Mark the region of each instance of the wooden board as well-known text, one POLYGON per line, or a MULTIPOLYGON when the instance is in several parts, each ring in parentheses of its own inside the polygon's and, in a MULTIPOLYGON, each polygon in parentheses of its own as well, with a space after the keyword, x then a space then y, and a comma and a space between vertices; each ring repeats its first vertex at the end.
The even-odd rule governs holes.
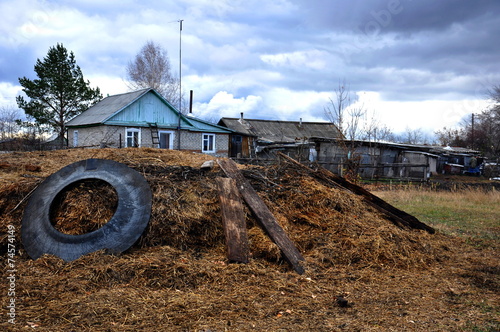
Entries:
POLYGON ((229 178, 224 178, 218 177, 216 180, 219 190, 219 196, 221 204, 222 216, 222 220, 225 233, 227 252, 227 257, 230 262, 248 263, 249 259, 249 250, 248 237, 246 227, 245 217, 243 207, 235 181, 229 178))
POLYGON ((338 187, 339 186, 346 189, 355 194, 363 197, 364 201, 371 206, 383 213, 392 222, 398 226, 425 230, 431 234, 435 233, 435 229, 421 222, 415 217, 397 208, 371 193, 365 189, 355 184, 348 181, 344 178, 337 175, 323 168, 321 168, 314 170, 304 165, 284 154, 279 152, 278 155, 286 160, 295 164, 309 171, 315 177, 338 187))
POLYGON ((261 226, 271 239, 281 250, 285 258, 297 273, 304 274, 304 268, 301 263, 304 258, 283 229, 277 222, 270 210, 258 195, 255 190, 239 170, 235 162, 229 159, 217 159, 219 165, 223 170, 227 176, 235 180, 241 195, 261 226))

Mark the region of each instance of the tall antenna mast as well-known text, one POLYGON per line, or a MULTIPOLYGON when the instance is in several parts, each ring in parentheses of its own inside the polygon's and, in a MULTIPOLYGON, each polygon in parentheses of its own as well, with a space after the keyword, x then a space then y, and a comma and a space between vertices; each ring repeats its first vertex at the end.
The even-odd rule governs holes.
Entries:
POLYGON ((180 28, 179 33, 179 111, 181 111, 182 89, 182 27, 183 21, 181 18, 179 21, 180 26, 178 27, 180 28))
POLYGON ((182 99, 182 27, 183 19, 181 19, 177 22, 179 22, 179 110, 178 108, 179 113, 178 124, 178 150, 181 150, 181 121, 182 99))

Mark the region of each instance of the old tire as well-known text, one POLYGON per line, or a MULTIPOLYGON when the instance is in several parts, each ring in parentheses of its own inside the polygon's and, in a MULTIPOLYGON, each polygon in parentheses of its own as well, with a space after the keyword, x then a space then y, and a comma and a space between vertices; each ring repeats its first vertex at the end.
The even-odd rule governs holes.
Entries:
POLYGON ((119 253, 124 251, 134 244, 143 232, 150 220, 152 195, 149 184, 141 174, 123 164, 111 160, 95 159, 90 159, 77 162, 67 166, 48 177, 34 192, 28 202, 23 215, 21 233, 23 246, 30 257, 36 259, 45 254, 51 254, 59 257, 67 261, 75 260, 81 256, 98 250, 105 249, 112 253, 119 253), (116 191, 118 198, 118 203, 116 211, 110 220, 100 228, 92 232, 80 235, 70 235, 62 233, 56 230, 51 223, 50 216, 51 207, 57 195, 67 187, 75 182, 86 179, 98 179, 109 183, 116 191))

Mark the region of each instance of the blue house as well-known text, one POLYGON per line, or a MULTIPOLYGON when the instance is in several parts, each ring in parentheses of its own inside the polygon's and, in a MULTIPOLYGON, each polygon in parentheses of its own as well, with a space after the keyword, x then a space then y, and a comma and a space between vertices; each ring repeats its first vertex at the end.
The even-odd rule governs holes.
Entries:
POLYGON ((95 105, 66 123, 68 130, 68 146, 73 147, 148 147, 168 149, 173 149, 224 156, 228 156, 229 142, 229 136, 233 131, 227 128, 198 119, 183 115, 164 98, 153 89, 150 88, 107 97, 95 105))

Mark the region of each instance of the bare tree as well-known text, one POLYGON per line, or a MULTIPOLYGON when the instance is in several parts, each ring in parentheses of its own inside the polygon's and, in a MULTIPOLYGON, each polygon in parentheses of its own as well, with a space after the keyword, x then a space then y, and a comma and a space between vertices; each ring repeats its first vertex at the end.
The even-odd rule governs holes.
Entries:
POLYGON ((488 92, 488 96, 497 104, 500 104, 500 84, 498 84, 493 86, 492 87, 488 92))
POLYGON ((344 127, 344 123, 346 115, 346 110, 353 102, 351 93, 348 86, 346 86, 346 82, 345 81, 339 82, 338 87, 334 91, 334 99, 329 98, 330 102, 325 108, 324 110, 327 117, 332 123, 336 125, 340 132, 345 136, 346 130, 344 127))
POLYGON ((442 146, 461 146, 465 144, 462 137, 465 137, 465 131, 462 129, 450 128, 444 127, 440 130, 435 131, 434 135, 436 136, 438 144, 442 146))
POLYGON ((0 140, 10 139, 16 136, 20 131, 20 125, 15 121, 21 119, 21 112, 16 108, 12 106, 2 106, 0 109, 0 140))
POLYGON ((360 135, 361 139, 375 142, 380 141, 393 141, 395 137, 391 129, 387 126, 381 124, 375 111, 371 113, 371 117, 365 119, 360 135))
POLYGON ((179 90, 180 88, 179 79, 174 76, 171 66, 167 51, 160 46, 152 41, 147 41, 133 60, 128 63, 127 70, 128 86, 133 89, 153 88, 173 105, 178 107, 179 103, 179 90))
POLYGON ((348 117, 346 120, 346 126, 345 133, 348 140, 353 141, 359 138, 361 126, 361 121, 366 112, 363 105, 356 106, 352 105, 348 110, 348 117))
POLYGON ((355 94, 351 92, 349 87, 345 81, 339 82, 338 86, 334 91, 334 98, 329 98, 329 104, 323 109, 329 121, 335 124, 346 140, 353 141, 360 137, 363 117, 367 114, 364 105, 357 103, 355 94))
POLYGON ((496 103, 496 105, 477 114, 474 126, 471 126, 469 132, 470 132, 469 136, 472 141, 470 145, 473 149, 477 149, 483 152, 487 156, 491 158, 498 158, 500 155, 500 105, 496 103))
POLYGON ((398 137, 396 137, 396 141, 400 143, 407 144, 428 144, 429 140, 430 140, 429 137, 421 128, 413 129, 406 127, 405 132, 403 133, 398 137))
POLYGON ((345 80, 338 83, 338 87, 334 91, 334 97, 330 98, 330 102, 324 109, 326 116, 330 122, 337 126, 341 134, 339 145, 343 151, 339 166, 341 174, 345 174, 345 176, 355 179, 359 166, 360 156, 355 153, 357 146, 355 140, 358 139, 361 124, 360 123, 366 112, 364 106, 356 103, 355 95, 351 91, 345 80))

